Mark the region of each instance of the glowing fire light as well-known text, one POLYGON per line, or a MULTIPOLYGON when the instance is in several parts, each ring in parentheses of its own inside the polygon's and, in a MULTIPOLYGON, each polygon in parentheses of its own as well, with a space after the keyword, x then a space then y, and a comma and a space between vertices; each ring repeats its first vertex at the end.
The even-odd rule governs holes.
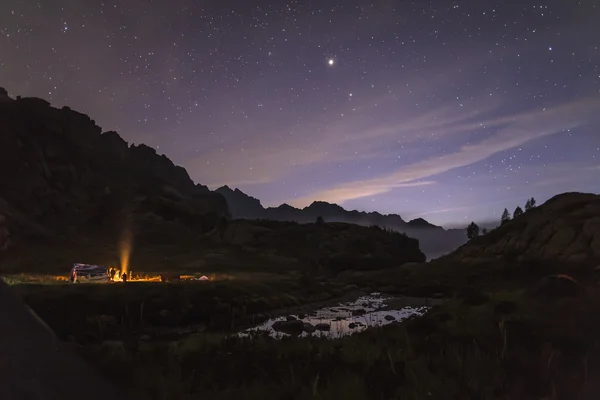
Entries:
POLYGON ((121 239, 119 245, 121 270, 119 272, 119 278, 124 274, 129 275, 129 263, 132 249, 132 245, 133 237, 131 229, 129 219, 125 225, 121 239))

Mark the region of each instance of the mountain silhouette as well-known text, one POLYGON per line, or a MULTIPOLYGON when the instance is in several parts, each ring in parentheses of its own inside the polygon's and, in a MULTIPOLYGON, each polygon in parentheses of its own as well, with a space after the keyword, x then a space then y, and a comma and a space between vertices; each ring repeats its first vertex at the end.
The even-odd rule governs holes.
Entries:
POLYGON ((465 229, 447 229, 430 223, 421 217, 407 222, 398 214, 383 214, 376 212, 363 212, 355 210, 349 211, 339 205, 317 200, 305 208, 296 208, 287 204, 283 204, 277 207, 264 207, 258 199, 248 195, 238 189, 233 189, 225 185, 215 190, 227 200, 232 217, 238 219, 261 219, 281 221, 293 221, 301 223, 314 223, 318 217, 322 217, 325 222, 343 222, 366 226, 374 225, 395 230, 406 234, 419 240, 421 250, 431 259, 449 253, 465 243, 467 239, 465 229))

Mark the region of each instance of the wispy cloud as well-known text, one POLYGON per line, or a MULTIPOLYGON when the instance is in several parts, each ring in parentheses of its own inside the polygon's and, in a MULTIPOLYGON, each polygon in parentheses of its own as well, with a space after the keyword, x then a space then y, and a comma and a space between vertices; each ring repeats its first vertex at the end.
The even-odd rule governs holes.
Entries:
POLYGON ((452 101, 424 108, 422 113, 414 113, 415 102, 426 104, 431 93, 445 93, 454 86, 469 79, 469 69, 477 66, 481 60, 465 55, 464 60, 452 65, 435 65, 427 70, 405 73, 394 85, 395 90, 390 91, 389 87, 378 86, 336 108, 324 111, 316 107, 311 120, 295 120, 286 123, 285 118, 276 113, 268 117, 269 124, 279 125, 280 129, 261 131, 261 125, 243 127, 251 138, 245 143, 228 143, 222 147, 201 154, 184 162, 192 178, 210 186, 231 182, 248 185, 275 181, 303 167, 382 158, 381 147, 400 141, 406 146, 412 143, 435 140, 447 135, 470 132, 480 128, 475 122, 502 105, 500 97, 481 96, 477 98, 452 101))
POLYGON ((322 190, 291 202, 298 206, 303 206, 317 199, 331 202, 342 203, 349 200, 388 192, 400 185, 416 183, 420 180, 484 160, 497 153, 521 146, 528 142, 569 129, 575 128, 588 121, 595 116, 600 108, 600 98, 589 98, 583 100, 571 102, 550 108, 530 111, 518 114, 480 122, 481 125, 498 128, 498 132, 493 135, 474 144, 466 144, 459 148, 456 152, 438 157, 433 157, 411 164, 385 176, 366 180, 347 182, 330 189, 322 190))

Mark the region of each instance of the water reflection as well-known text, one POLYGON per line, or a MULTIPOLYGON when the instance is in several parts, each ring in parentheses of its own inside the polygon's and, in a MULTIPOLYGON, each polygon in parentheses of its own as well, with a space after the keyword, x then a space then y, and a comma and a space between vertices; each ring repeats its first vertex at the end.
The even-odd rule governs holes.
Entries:
POLYGON ((394 307, 393 303, 400 303, 398 298, 385 297, 378 293, 373 293, 367 296, 360 297, 354 301, 340 304, 336 306, 322 308, 307 314, 295 314, 271 319, 258 326, 251 328, 239 333, 240 336, 249 336, 259 333, 264 333, 276 338, 292 335, 301 337, 316 336, 322 336, 330 338, 336 338, 365 330, 370 327, 381 326, 397 322, 414 315, 423 315, 429 307, 412 305, 408 306, 394 307))

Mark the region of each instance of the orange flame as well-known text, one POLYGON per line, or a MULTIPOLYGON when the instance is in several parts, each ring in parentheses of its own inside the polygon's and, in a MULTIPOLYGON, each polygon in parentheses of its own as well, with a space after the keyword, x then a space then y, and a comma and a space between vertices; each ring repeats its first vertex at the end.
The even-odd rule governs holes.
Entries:
POLYGON ((120 275, 125 273, 129 274, 129 263, 132 250, 133 235, 131 230, 129 221, 127 221, 121 238, 119 246, 120 260, 120 275))

